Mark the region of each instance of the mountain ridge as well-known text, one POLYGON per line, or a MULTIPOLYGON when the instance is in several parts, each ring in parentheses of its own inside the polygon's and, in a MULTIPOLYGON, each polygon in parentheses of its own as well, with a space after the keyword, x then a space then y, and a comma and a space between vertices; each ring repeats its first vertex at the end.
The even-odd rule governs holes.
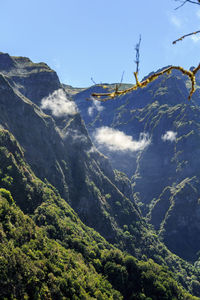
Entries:
MULTIPOLYGON (((72 219, 78 222, 83 222, 94 229, 115 246, 132 254, 138 259, 142 259, 141 265, 142 275, 146 286, 148 279, 148 270, 152 268, 154 273, 162 273, 162 284, 167 287, 161 290, 161 294, 171 299, 171 289, 163 279, 165 275, 161 272, 167 267, 175 273, 170 275, 181 283, 183 287, 193 292, 198 296, 199 291, 197 283, 199 276, 198 270, 169 251, 160 241, 154 230, 151 230, 147 222, 141 215, 141 211, 132 195, 132 190, 130 181, 125 174, 113 170, 108 159, 95 148, 82 119, 78 112, 57 116, 50 110, 41 109, 41 101, 56 91, 61 89, 64 93, 62 85, 55 85, 57 76, 49 77, 42 73, 33 71, 35 65, 31 62, 31 69, 27 74, 22 86, 22 76, 10 75, 5 69, 0 78, 0 85, 1 169, 1 187, 11 191, 13 197, 24 212, 32 216, 37 225, 43 228, 50 239, 59 239, 64 248, 73 247, 83 255, 86 250, 84 240, 77 232, 78 224, 68 225, 61 209, 71 211, 70 215, 67 211, 66 216, 71 215, 72 219), (43 94, 45 85, 40 89, 42 75, 48 87, 43 94), (66 233, 74 234, 78 234, 78 240, 71 240, 66 233), (153 259, 158 263, 164 266, 164 268, 155 265, 148 259, 153 259), (15 140, 15 148, 10 141, 15 140), (74 216, 73 208, 78 215, 74 216), (62 201, 59 194, 65 199, 62 201), (30 94, 26 94, 30 88, 30 94)), ((101 255, 99 260, 103 262, 103 269, 106 273, 111 284, 119 290, 122 294, 126 296, 126 286, 119 287, 125 278, 132 280, 128 271, 129 265, 124 266, 124 258, 114 252, 107 255, 111 261, 101 255), (112 276, 112 272, 121 276, 118 280, 112 276), (114 255, 114 262, 122 266, 118 268, 113 264, 112 255, 114 255)), ((145 298, 140 290, 133 295, 139 299, 145 298)), ((19 58, 18 63, 25 64, 30 63, 27 59, 19 58)), ((149 297, 154 294, 151 289, 144 292, 149 297)), ((178 300, 184 293, 180 290, 176 296, 178 300)), ((153 289, 155 276, 153 275, 150 285, 153 289)), ((97 271, 99 269, 97 260, 94 264, 97 271)), ((64 102, 68 103, 74 100, 66 98, 64 102)), ((155 299, 159 299, 159 295, 156 287, 155 294, 158 294, 155 299)), ((128 293, 134 290, 131 284, 128 293)), ((104 239, 98 235, 97 239, 104 239)), ((175 289, 174 282, 170 282, 175 289)), ((137 282, 135 276, 133 282, 137 282)), ((91 250, 91 258, 93 254, 91 250)))
MULTIPOLYGON (((190 180, 195 176, 198 183, 199 179, 198 165, 199 149, 199 76, 197 72, 197 89, 191 101, 187 101, 188 91, 190 88, 187 77, 175 70, 171 74, 161 76, 156 80, 143 89, 139 89, 106 103, 101 103, 102 108, 99 112, 97 108, 90 117, 88 113, 92 103, 87 101, 79 105, 79 94, 75 94, 74 98, 79 108, 94 143, 104 154, 108 156, 113 166, 118 169, 126 173, 131 179, 134 191, 134 196, 135 200, 140 206, 144 216, 147 214, 149 219, 154 225, 158 223, 157 219, 159 219, 160 228, 156 227, 165 242, 171 250, 188 260, 193 261, 198 258, 197 252, 200 245, 195 238, 199 230, 198 211, 198 194, 199 196, 198 184, 194 194, 192 186, 190 186, 191 199, 184 198, 184 194, 177 194, 175 203, 183 203, 184 209, 180 206, 178 211, 174 208, 177 206, 166 205, 173 193, 171 195, 165 191, 169 186, 171 190, 185 181, 190 180), (97 129, 106 126, 114 130, 118 130, 137 141, 141 132, 145 132, 149 134, 151 142, 146 148, 138 152, 122 151, 110 151, 106 145, 99 144, 95 137, 97 129), (190 224, 195 226, 186 237, 184 233, 189 232, 190 224), (193 214, 189 207, 192 202, 195 219, 193 219, 193 214), (185 221, 176 223, 177 218, 185 221), (160 214, 162 210, 163 219, 160 219, 160 214), (184 245, 190 245, 190 249, 184 245), (189 242, 193 239, 193 243, 189 242)), ((80 92, 80 99, 84 100, 82 96, 82 92, 80 92)))

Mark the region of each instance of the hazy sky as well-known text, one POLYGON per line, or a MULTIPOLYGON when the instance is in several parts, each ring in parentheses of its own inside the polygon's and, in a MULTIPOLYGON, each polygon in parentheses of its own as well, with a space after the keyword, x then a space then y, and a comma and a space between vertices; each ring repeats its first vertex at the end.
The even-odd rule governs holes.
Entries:
POLYGON ((181 65, 187 68, 200 62, 200 35, 192 38, 188 38, 174 46, 171 42, 183 34, 200 29, 200 6, 189 4, 178 10, 173 10, 178 3, 173 0, 58 0, 0 0, 0 50, 14 56, 26 56, 35 62, 45 62, 57 72, 62 82, 75 86, 88 86, 92 85, 91 76, 97 82, 119 82, 123 71, 125 71, 124 82, 134 82, 132 73, 135 69, 135 53, 134 49, 140 34, 142 34, 140 72, 140 78, 159 68, 170 64, 181 65))

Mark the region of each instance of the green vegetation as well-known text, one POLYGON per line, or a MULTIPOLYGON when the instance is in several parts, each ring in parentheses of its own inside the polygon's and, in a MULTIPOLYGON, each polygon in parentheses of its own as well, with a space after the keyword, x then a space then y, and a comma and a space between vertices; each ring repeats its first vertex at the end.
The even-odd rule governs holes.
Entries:
POLYGON ((120 293, 114 290, 111 285, 99 274, 91 264, 85 262, 82 255, 72 249, 63 248, 60 244, 52 239, 47 238, 44 230, 37 227, 34 222, 19 209, 15 204, 9 205, 8 201, 1 196, 0 199, 0 213, 1 225, 0 234, 1 238, 0 251, 0 287, 1 285, 0 296, 1 299, 77 299, 91 299, 93 298, 106 299, 112 298, 121 299, 120 293))
POLYGON ((97 234, 82 224, 72 210, 66 208, 63 201, 60 209, 58 203, 60 199, 56 197, 53 191, 49 190, 49 198, 38 208, 35 217, 36 223, 19 209, 15 203, 10 204, 4 196, 11 195, 4 190, 0 197, 0 219, 1 223, 0 234, 1 239, 0 250, 0 283, 1 287, 0 297, 4 299, 90 299, 94 298, 101 299, 122 299, 122 295, 126 299, 161 299, 196 299, 184 291, 174 280, 169 272, 152 261, 139 262, 134 258, 125 254, 111 246, 97 234), (39 227, 35 224, 40 222, 46 224, 39 227))
MULTIPOLYGON (((195 267, 171 253, 159 239, 156 233, 142 216, 140 209, 131 197, 132 193, 131 182, 124 173, 112 170, 107 159, 95 150, 88 136, 79 114, 65 119, 54 118, 41 112, 34 103, 40 104, 41 99, 61 87, 56 74, 52 72, 43 64, 35 65, 26 58, 12 58, 7 55, 0 55, 0 59, 9 63, 9 70, 2 70, 0 89, 1 101, 0 100, 1 128, 9 128, 10 132, 6 130, 0 129, 0 249, 0 299, 137 299, 159 300, 166 299, 196 299, 189 294, 200 296, 199 274, 198 261, 195 267)), ((150 103, 147 111, 140 109, 131 111, 126 100, 113 121, 122 126, 134 118, 142 124, 153 117, 150 129, 155 130, 165 115, 166 107, 162 107, 156 119, 156 110, 159 105, 150 103)), ((188 138, 193 138, 194 134, 186 135, 179 142, 183 142, 188 138)), ((100 113, 95 122, 103 121, 100 113)), ((179 158, 180 149, 177 150, 175 159, 179 158)), ((177 120, 181 129, 182 119, 177 120)), ((165 97, 165 90, 161 89, 161 94, 165 97)), ((141 99, 149 102, 149 96, 141 99)), ((107 120, 112 121, 108 112, 107 120)), ((184 165, 180 160, 179 169, 184 165)), ((138 171, 138 181, 140 176, 138 171)))
MULTIPOLYGON (((7 131, 1 131, 1 141, 5 146, 0 148, 1 166, 1 178, 8 176, 13 178, 12 184, 1 180, 0 199, 0 236, 1 240, 0 249, 0 298, 5 299, 123 299, 196 299, 190 295, 175 281, 174 276, 169 270, 158 265, 151 260, 139 261, 135 258, 122 252, 111 245, 96 232, 83 224, 77 215, 72 209, 59 195, 56 189, 48 183, 44 183, 35 177, 29 166, 24 162, 23 153, 19 145, 7 131), (7 189, 11 189, 14 201, 10 193, 7 189)), ((124 226, 124 236, 129 236, 128 226, 124 226)), ((104 197, 110 198, 107 192, 104 197)))

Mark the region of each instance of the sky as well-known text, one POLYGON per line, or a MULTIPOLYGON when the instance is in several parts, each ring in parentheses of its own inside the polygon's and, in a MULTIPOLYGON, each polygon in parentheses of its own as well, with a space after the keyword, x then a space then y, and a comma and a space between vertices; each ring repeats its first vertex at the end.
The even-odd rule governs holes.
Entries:
POLYGON ((44 62, 57 72, 61 82, 77 87, 87 87, 92 85, 91 76, 96 83, 115 83, 120 81, 124 71, 123 83, 134 83, 133 73, 135 69, 135 46, 139 39, 140 33, 142 38, 140 50, 140 69, 139 78, 141 79, 151 72, 168 65, 179 65, 187 68, 198 65, 200 61, 200 35, 190 37, 172 46, 172 41, 186 33, 192 32, 200 29, 200 6, 188 4, 175 11, 178 3, 172 0, 57 0, 0 0, 0 51, 8 53, 13 56, 27 56, 34 62, 44 62))

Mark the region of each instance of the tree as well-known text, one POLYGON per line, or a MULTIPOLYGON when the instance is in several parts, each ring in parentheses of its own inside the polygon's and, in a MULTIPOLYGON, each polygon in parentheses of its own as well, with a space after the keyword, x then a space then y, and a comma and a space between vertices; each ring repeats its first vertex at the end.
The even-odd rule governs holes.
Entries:
MULTIPOLYGON (((147 86, 148 84, 164 74, 169 74, 173 70, 178 70, 189 78, 191 82, 191 87, 190 92, 188 98, 188 100, 190 100, 195 90, 196 77, 195 79, 196 74, 200 69, 200 64, 195 68, 192 70, 187 70, 179 66, 171 66, 159 72, 153 74, 141 82, 140 82, 138 78, 139 66, 139 51, 141 39, 141 37, 140 36, 139 42, 136 46, 135 48, 136 52, 136 70, 134 73, 135 78, 136 82, 133 86, 127 89, 121 90, 119 89, 121 85, 116 85, 114 90, 112 92, 98 93, 93 93, 92 95, 95 99, 96 100, 104 102, 105 101, 116 98, 118 96, 126 94, 139 88, 143 88, 147 86)), ((200 5, 200 0, 175 0, 175 1, 180 3, 180 4, 176 9, 180 8, 186 4, 193 4, 200 5)), ((174 45, 178 42, 189 36, 194 35, 200 33, 200 30, 193 32, 182 36, 176 40, 172 42, 174 45)), ((106 88, 108 87, 106 86, 101 86, 106 88)))

